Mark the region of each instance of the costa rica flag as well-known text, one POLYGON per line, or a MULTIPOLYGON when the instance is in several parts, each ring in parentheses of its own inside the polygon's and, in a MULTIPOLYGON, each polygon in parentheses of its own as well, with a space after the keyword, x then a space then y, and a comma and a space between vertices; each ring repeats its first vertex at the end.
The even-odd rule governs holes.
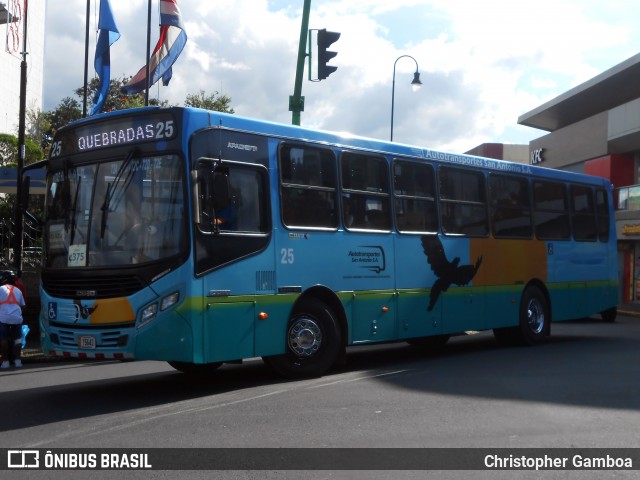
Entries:
POLYGON ((172 66, 185 46, 187 40, 187 36, 182 21, 177 0, 160 0, 160 37, 149 60, 149 82, 146 86, 146 65, 139 70, 129 83, 122 87, 122 92, 128 94, 138 93, 152 86, 161 78, 164 86, 168 85, 172 75, 172 66))

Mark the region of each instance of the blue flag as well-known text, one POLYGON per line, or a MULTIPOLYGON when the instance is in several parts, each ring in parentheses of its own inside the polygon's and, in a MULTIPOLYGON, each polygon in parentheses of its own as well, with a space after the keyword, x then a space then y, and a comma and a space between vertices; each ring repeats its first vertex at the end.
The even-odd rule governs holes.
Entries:
POLYGON ((96 49, 94 66, 100 81, 98 88, 93 100, 92 115, 100 112, 107 97, 110 84, 110 46, 121 37, 114 20, 109 0, 100 0, 99 26, 99 32, 96 49))

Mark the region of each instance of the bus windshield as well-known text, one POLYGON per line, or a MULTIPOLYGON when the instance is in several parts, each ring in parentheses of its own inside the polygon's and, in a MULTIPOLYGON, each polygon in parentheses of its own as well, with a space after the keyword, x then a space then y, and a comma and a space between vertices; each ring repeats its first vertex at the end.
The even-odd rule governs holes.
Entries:
POLYGON ((133 151, 124 158, 98 163, 89 163, 71 167, 65 164, 62 169, 49 171, 47 182, 47 217, 45 221, 45 266, 49 268, 71 268, 119 266, 151 262, 178 254, 187 246, 186 235, 185 195, 182 160, 176 155, 137 157, 133 151))

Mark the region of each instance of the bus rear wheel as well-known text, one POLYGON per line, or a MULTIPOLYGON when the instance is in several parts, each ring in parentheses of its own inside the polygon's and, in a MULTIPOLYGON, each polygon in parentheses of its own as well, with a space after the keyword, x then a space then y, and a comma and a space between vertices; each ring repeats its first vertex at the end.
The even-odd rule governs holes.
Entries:
POLYGON ((550 333, 550 311, 546 297, 542 291, 537 286, 530 286, 523 293, 520 306, 519 317, 519 323, 518 327, 494 329, 494 336, 501 344, 516 345, 533 345, 543 343, 550 333))
POLYGON ((521 303, 520 312, 520 330, 523 342, 526 344, 531 345, 542 343, 550 333, 550 313, 546 297, 540 289, 533 285, 525 290, 521 303))
POLYGON ((337 320, 331 309, 323 302, 312 297, 308 297, 300 300, 288 324, 286 334, 286 352, 281 355, 264 357, 264 362, 281 375, 287 378, 300 378, 320 376, 333 366, 337 359, 341 346, 341 335, 337 320))
POLYGON ((601 312, 602 321, 610 323, 615 322, 617 315, 617 307, 613 307, 608 309, 601 312))

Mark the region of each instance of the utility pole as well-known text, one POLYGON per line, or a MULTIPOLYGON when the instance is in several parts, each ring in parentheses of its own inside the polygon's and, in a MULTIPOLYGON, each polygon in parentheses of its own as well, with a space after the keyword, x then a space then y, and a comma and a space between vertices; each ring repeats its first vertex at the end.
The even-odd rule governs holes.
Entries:
POLYGON ((301 112, 304 111, 304 96, 301 95, 304 72, 304 67, 306 56, 306 50, 308 33, 309 13, 311 0, 304 0, 302 20, 299 44, 295 82, 293 95, 289 97, 289 110, 292 111, 292 124, 300 126, 301 112))
POLYGON ((28 0, 25 0, 24 4, 23 43, 21 67, 20 90, 19 115, 18 150, 18 161, 16 179, 16 202, 15 219, 14 242, 14 265, 20 274, 22 267, 23 229, 23 208, 24 208, 22 196, 22 171, 24 166, 26 153, 25 139, 26 99, 27 75, 27 36, 28 14, 28 0))
POLYGON ((89 50, 90 17, 90 0, 87 0, 86 7, 85 34, 85 51, 84 74, 83 103, 83 111, 82 116, 84 119, 87 115, 87 107, 88 85, 88 72, 89 50))

